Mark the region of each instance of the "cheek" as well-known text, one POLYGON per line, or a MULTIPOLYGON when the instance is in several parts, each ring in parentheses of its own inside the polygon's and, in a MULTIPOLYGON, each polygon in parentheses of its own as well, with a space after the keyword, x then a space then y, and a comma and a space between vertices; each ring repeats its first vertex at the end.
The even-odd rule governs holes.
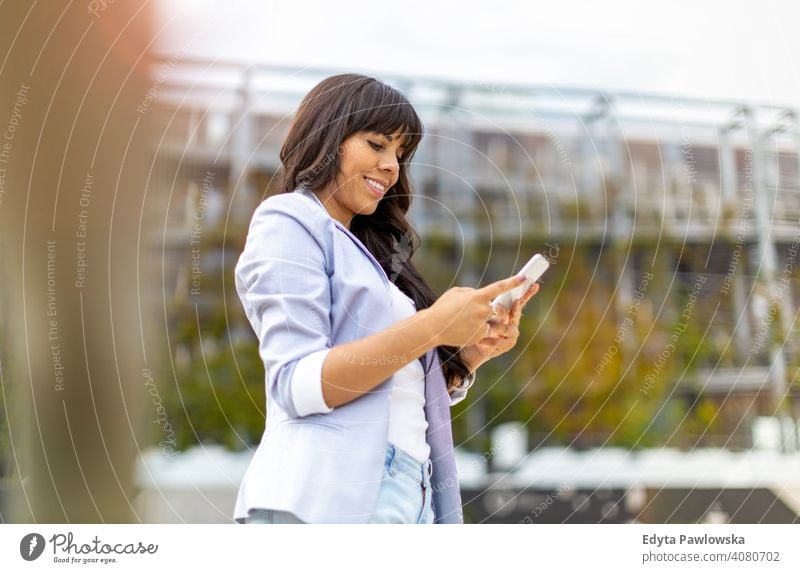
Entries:
POLYGON ((339 157, 339 172, 346 182, 348 181, 356 174, 358 166, 360 153, 358 152, 356 143, 350 143, 346 142, 344 146, 340 147, 341 153, 339 157))

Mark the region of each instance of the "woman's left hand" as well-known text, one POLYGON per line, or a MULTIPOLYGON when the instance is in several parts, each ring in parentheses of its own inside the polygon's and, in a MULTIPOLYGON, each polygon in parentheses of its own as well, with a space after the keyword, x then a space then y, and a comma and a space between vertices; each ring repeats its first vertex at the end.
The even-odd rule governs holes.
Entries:
POLYGON ((462 348, 461 354, 465 361, 469 364, 471 371, 476 370, 481 364, 506 352, 515 346, 519 336, 519 324, 523 308, 530 298, 534 296, 539 290, 539 285, 535 282, 522 296, 514 302, 511 308, 507 309, 501 305, 495 306, 495 314, 487 323, 490 327, 486 336, 473 345, 462 348))

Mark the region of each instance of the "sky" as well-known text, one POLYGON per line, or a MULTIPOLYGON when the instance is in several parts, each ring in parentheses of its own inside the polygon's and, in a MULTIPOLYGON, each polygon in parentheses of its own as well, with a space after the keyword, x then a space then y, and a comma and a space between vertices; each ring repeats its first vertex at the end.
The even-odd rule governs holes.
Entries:
POLYGON ((385 2, 358 0, 314 1, 304 0, 158 0, 158 50, 173 54, 191 38, 188 54, 214 59, 328 68, 335 71, 382 72, 561 87, 581 87, 782 104, 800 108, 800 18, 800 6, 796 2, 765 0, 754 3, 708 0, 658 2, 623 0, 592 2, 561 0, 556 2, 420 0, 385 2))

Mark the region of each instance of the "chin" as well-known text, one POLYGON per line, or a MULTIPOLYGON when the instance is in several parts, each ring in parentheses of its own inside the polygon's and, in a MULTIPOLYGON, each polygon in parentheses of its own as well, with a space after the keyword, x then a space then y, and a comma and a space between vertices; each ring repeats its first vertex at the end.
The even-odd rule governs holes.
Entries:
POLYGON ((363 206, 359 209, 358 214, 363 215, 372 215, 376 211, 378 207, 379 201, 371 201, 363 206))

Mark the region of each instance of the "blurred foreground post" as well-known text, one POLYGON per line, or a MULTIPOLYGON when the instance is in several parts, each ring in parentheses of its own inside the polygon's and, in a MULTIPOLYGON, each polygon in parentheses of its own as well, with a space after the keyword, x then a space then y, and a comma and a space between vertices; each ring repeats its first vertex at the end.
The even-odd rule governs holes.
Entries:
POLYGON ((155 281, 139 270, 147 254, 140 238, 147 236, 148 216, 142 216, 150 161, 145 114, 138 110, 150 87, 146 51, 151 40, 152 3, 95 1, 30 3, 10 1, 0 5, 0 250, 2 266, 3 389, 7 405, 14 400, 8 417, 12 440, 3 455, 11 461, 13 490, 9 522, 139 522, 133 508, 132 473, 139 446, 137 441, 146 393, 142 378, 145 334, 148 324, 146 291, 155 281))

